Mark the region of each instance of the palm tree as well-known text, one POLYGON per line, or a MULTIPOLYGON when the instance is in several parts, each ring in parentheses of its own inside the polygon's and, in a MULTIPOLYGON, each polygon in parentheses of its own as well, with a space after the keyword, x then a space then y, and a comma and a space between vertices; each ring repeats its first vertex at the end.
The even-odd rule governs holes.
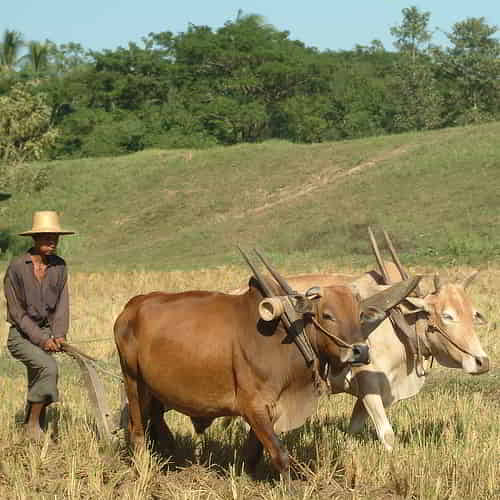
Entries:
POLYGON ((34 74, 37 76, 47 68, 48 64, 48 58, 49 46, 46 42, 42 43, 37 41, 30 41, 27 47, 29 52, 21 58, 20 61, 26 62, 31 68, 34 74))
POLYGON ((21 33, 11 30, 5 30, 2 43, 0 45, 0 64, 8 71, 12 71, 18 62, 19 51, 24 44, 24 41, 21 33))

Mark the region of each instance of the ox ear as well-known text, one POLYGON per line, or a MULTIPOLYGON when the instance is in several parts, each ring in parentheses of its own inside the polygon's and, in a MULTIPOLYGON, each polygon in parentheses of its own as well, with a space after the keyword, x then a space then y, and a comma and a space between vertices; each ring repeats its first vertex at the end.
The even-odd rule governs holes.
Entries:
POLYGON ((316 300, 320 299, 323 295, 323 292, 321 287, 317 286, 313 286, 306 291, 305 296, 307 299, 312 300, 316 300))
POLYGON ((381 322, 385 320, 388 314, 382 309, 376 306, 371 305, 363 309, 360 314, 360 319, 362 331, 364 336, 368 336, 371 332, 377 328, 381 322))

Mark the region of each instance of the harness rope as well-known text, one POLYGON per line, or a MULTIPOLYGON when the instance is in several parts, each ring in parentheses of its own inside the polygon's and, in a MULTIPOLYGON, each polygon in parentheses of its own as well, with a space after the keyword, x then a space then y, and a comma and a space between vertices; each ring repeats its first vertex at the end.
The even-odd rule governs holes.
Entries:
POLYGON ((473 358, 475 358, 474 354, 473 354, 468 350, 452 339, 431 317, 428 322, 430 327, 435 330, 439 333, 451 344, 457 349, 463 353, 472 357, 473 358))
POLYGON ((311 318, 311 319, 313 323, 319 330, 340 347, 350 349, 352 349, 354 346, 344 341, 340 338, 333 334, 329 332, 320 324, 314 315, 311 318))
MULTIPOLYGON (((422 359, 430 357, 431 359, 431 368, 433 363, 434 357, 430 348, 422 337, 418 330, 416 322, 415 327, 416 349, 415 358, 417 362, 416 367, 416 372, 419 377, 424 376, 428 373, 423 367, 422 359), (421 349, 421 342, 429 352, 428 356, 423 355, 421 349), (422 366, 422 372, 420 369, 422 366)), ((426 337, 427 332, 434 331, 438 333, 444 337, 444 339, 461 352, 475 359, 475 355, 456 341, 452 339, 448 333, 436 322, 435 315, 431 315, 426 321, 426 326, 422 333, 426 337)))
POLYGON ((71 344, 81 344, 98 342, 102 342, 111 341, 115 339, 112 337, 103 337, 101 338, 81 339, 71 339, 71 344))

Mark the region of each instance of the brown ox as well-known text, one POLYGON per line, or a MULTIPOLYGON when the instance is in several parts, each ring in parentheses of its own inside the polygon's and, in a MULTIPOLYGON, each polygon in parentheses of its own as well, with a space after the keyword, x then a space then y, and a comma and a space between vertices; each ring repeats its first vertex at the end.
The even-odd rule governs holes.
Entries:
MULTIPOLYGON (((288 467, 289 457, 275 433, 299 427, 314 410, 319 395, 314 373, 289 337, 279 318, 268 322, 259 318, 259 305, 263 298, 261 284, 252 279, 247 292, 241 295, 230 295, 216 292, 196 291, 181 293, 152 293, 132 298, 118 317, 114 327, 115 339, 120 358, 129 404, 129 431, 132 445, 144 445, 145 429, 149 427, 152 438, 160 440, 162 446, 172 445, 172 436, 163 418, 163 408, 174 409, 192 417, 195 424, 202 429, 218 416, 243 416, 252 429, 245 447, 246 465, 250 473, 254 471, 262 452, 262 445, 266 448, 275 467, 281 472, 288 467)), ((315 289, 314 314, 303 314, 306 334, 320 361, 329 363, 335 373, 358 358, 356 342, 363 342, 360 321, 360 304, 349 288, 344 286, 331 286, 323 289, 319 296, 315 289)), ((383 319, 374 314, 372 320, 383 319)))
MULTIPOLYGON (((427 360, 434 358, 444 367, 459 368, 470 374, 481 374, 489 371, 489 358, 485 353, 475 332, 474 325, 485 324, 486 320, 475 307, 465 290, 476 274, 476 272, 460 283, 441 284, 436 279, 434 292, 416 297, 407 297, 401 309, 411 335, 405 335, 389 318, 382 322, 368 337, 371 361, 370 365, 352 368, 347 377, 330 375, 329 379, 333 393, 347 392, 358 398, 351 417, 349 431, 355 433, 360 432, 368 416, 372 419, 378 436, 386 448, 391 450, 395 444, 394 432, 384 410, 396 402, 416 395, 424 385, 426 373, 423 369, 422 358, 427 360)), ((397 258, 393 256, 399 265, 389 262, 384 262, 384 272, 371 271, 359 277, 337 274, 310 274, 286 278, 290 285, 299 291, 313 284, 324 286, 339 284, 348 284, 364 298, 380 291, 385 281, 395 282, 401 279, 401 268, 397 258)))

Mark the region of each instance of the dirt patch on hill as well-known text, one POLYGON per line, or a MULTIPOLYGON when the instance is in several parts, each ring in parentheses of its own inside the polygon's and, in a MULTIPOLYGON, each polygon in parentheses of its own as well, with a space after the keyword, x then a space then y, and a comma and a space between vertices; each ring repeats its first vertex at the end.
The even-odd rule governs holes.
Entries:
POLYGON ((329 166, 313 176, 311 181, 305 184, 298 186, 291 186, 281 189, 272 200, 266 202, 261 206, 238 212, 234 211, 226 214, 217 216, 218 221, 223 221, 229 218, 242 218, 253 215, 259 215, 284 203, 289 203, 308 195, 321 188, 327 185, 338 182, 348 177, 358 174, 374 167, 380 163, 389 159, 403 155, 407 152, 407 146, 405 145, 361 163, 349 169, 345 170, 329 166))

